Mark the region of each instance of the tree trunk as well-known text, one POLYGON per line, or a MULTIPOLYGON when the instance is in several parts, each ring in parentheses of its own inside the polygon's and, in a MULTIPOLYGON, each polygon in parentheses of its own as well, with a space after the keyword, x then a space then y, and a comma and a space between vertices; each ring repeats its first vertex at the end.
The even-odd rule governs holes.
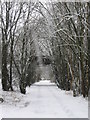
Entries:
POLYGON ((12 82, 12 67, 13 55, 13 40, 11 40, 11 46, 10 51, 11 49, 10 53, 11 51, 10 56, 10 79, 9 84, 10 82, 10 87, 11 91, 13 91, 12 82))
POLYGON ((81 71, 82 81, 82 92, 84 98, 86 96, 85 87, 85 82, 84 73, 83 60, 83 56, 81 55, 80 54, 81 58, 80 56, 81 60, 80 63, 81 67, 81 71))
POLYGON ((9 90, 8 85, 9 78, 7 66, 7 45, 3 44, 2 47, 2 88, 4 91, 8 91, 9 90))
POLYGON ((88 2, 88 16, 87 21, 89 26, 88 30, 89 28, 88 33, 87 39, 88 41, 88 67, 89 67, 88 71, 88 75, 89 87, 90 90, 90 2, 88 2))
POLYGON ((26 81, 23 79, 25 79, 24 75, 21 76, 20 85, 19 83, 20 87, 20 92, 23 94, 27 93, 26 92, 26 85, 24 81, 26 81))

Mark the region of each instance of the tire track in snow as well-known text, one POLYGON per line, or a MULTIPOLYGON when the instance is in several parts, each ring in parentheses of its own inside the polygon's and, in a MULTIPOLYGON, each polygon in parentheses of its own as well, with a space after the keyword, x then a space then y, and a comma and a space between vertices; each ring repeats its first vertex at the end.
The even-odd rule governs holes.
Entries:
MULTIPOLYGON (((62 109, 67 115, 68 117, 73 118, 74 116, 74 115, 70 109, 64 104, 66 103, 63 103, 62 99, 56 91, 55 93, 56 88, 55 90, 51 87, 48 86, 49 91, 51 91, 51 93, 54 97, 55 100, 56 98, 56 100, 62 109), (59 102, 59 100, 60 100, 60 101, 59 102)), ((55 85, 55 87, 56 87, 56 86, 55 85)))
MULTIPOLYGON (((60 99, 63 99, 60 96, 58 96, 58 94, 56 95, 57 92, 58 92, 58 89, 53 89, 56 88, 56 85, 52 85, 50 84, 50 86, 49 85, 36 85, 34 87, 37 88, 37 93, 36 93, 36 97, 38 102, 41 102, 39 101, 40 98, 43 99, 44 97, 46 98, 46 97, 50 97, 51 96, 51 98, 53 98, 55 102, 55 100, 59 107, 60 106, 61 110, 64 114, 67 114, 64 116, 71 117, 71 116, 74 116, 73 113, 67 107, 67 106, 63 104, 62 100, 60 101, 60 99), (43 90, 49 93, 48 93, 50 96, 46 96, 46 94, 43 94, 43 90), (57 91, 55 92, 55 91, 57 91)), ((56 113, 57 113, 57 110, 56 113)), ((53 106, 53 104, 52 105, 53 106)), ((52 101, 52 100, 51 100, 52 101)), ((39 103, 40 104, 40 103, 39 103)), ((47 103, 48 104, 48 103, 47 103)), ((47 105, 48 106, 48 105, 47 105)))
POLYGON ((66 115, 65 114, 65 111, 64 110, 58 111, 58 109, 59 105, 57 101, 54 97, 50 90, 49 89, 50 86, 52 88, 54 86, 49 85, 51 86, 47 85, 49 86, 45 85, 44 86, 42 85, 37 86, 39 85, 35 86, 35 88, 38 90, 36 91, 35 89, 36 93, 35 91, 36 99, 36 100, 38 103, 37 107, 34 109, 34 112, 39 113, 41 113, 45 116, 46 114, 46 117, 48 113, 48 117, 56 117, 56 115, 59 119, 61 116, 61 118, 65 115, 65 118, 69 117, 66 115), (37 108, 39 108, 39 112, 38 112, 37 108))

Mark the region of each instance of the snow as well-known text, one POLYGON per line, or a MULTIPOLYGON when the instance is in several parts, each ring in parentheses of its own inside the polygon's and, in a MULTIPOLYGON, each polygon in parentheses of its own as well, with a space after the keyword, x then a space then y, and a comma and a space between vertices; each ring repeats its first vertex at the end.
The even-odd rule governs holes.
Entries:
POLYGON ((23 95, 18 92, 2 92, 4 100, 4 102, 0 104, 0 111, 2 107, 2 113, 0 117, 7 118, 88 118, 88 100, 84 99, 82 96, 78 97, 74 97, 72 96, 72 92, 68 92, 68 93, 64 91, 59 89, 55 84, 47 80, 43 80, 43 81, 38 82, 34 84, 29 88, 28 86, 27 89, 27 94, 25 95, 23 95))
POLYGON ((0 104, 0 120, 2 119, 2 106, 0 104))

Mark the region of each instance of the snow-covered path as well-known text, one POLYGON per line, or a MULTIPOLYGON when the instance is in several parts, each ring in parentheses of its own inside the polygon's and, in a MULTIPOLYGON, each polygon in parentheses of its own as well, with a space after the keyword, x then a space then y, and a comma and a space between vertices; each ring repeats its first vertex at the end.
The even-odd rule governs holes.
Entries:
MULTIPOLYGON (((15 104, 10 105, 4 104, 2 105, 3 109, 2 114, 3 112, 3 118, 88 118, 88 101, 81 97, 78 97, 74 98, 71 94, 73 93, 65 93, 65 91, 63 91, 57 88, 57 87, 54 83, 50 83, 50 81, 41 81, 37 83, 36 83, 29 88, 27 88, 27 94, 23 96, 19 96, 19 98, 22 98, 21 102, 19 102, 15 104)), ((17 94, 16 96, 18 96, 17 94)))

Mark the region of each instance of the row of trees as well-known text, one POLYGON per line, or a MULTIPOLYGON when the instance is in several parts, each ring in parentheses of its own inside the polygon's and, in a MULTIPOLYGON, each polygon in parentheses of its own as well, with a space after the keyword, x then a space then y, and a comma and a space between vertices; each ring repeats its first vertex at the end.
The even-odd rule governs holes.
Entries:
POLYGON ((89 23, 90 15, 90 3, 84 2, 83 3, 79 2, 73 2, 69 3, 61 2, 52 2, 44 9, 47 11, 48 15, 48 17, 46 17, 47 22, 48 21, 47 25, 49 26, 49 31, 50 37, 49 42, 50 40, 51 55, 53 59, 52 65, 53 71, 55 75, 55 79, 58 86, 59 87, 62 89, 67 90, 73 90, 73 96, 76 96, 82 94, 84 98, 85 97, 88 96, 89 86, 89 82, 90 68, 89 64, 90 60, 89 52, 90 46, 90 35, 89 37, 90 29, 89 23))
POLYGON ((13 91, 13 83, 17 82, 19 86, 21 93, 25 94, 26 92, 26 90, 25 90, 28 83, 31 84, 35 81, 36 71, 35 69, 37 64, 36 63, 35 57, 36 55, 34 43, 34 38, 32 38, 32 34, 34 27, 35 23, 38 19, 37 17, 37 13, 34 14, 34 13, 37 9, 37 3, 30 1, 28 3, 26 2, 15 2, 14 0, 11 2, 3 2, 1 1, 0 17, 1 19, 1 32, 0 30, 2 37, 2 89, 5 91, 9 91, 9 90, 13 91), (18 79, 18 81, 17 81, 13 79, 18 79), (31 80, 28 82, 29 78, 31 80))

